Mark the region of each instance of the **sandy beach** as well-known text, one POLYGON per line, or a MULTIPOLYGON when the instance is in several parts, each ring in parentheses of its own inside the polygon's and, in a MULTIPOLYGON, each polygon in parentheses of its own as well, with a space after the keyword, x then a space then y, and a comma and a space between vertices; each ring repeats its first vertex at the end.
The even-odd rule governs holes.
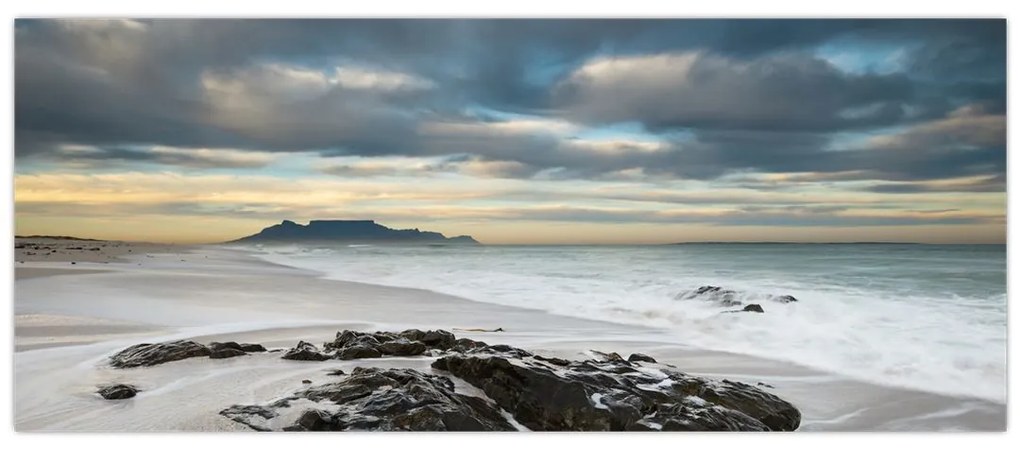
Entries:
POLYGON ((534 310, 483 303, 428 291, 322 279, 314 272, 268 263, 245 251, 215 247, 180 247, 92 241, 41 242, 19 239, 16 256, 15 309, 15 426, 18 431, 204 431, 248 429, 216 413, 233 404, 264 402, 292 391, 306 379, 315 384, 328 381, 327 371, 365 365, 412 367, 430 372, 428 357, 305 363, 280 359, 278 353, 269 352, 225 360, 191 359, 145 368, 114 370, 104 363, 110 354, 137 343, 189 338, 201 343, 228 341, 259 343, 270 349, 292 347, 300 340, 322 343, 342 329, 399 331, 406 329, 505 329, 501 333, 454 331, 459 336, 516 346, 547 356, 579 359, 589 350, 645 353, 694 375, 772 385, 771 392, 799 407, 803 415, 801 430, 863 431, 868 430, 1005 430, 1006 405, 979 399, 955 397, 872 384, 787 363, 690 347, 658 329, 561 316, 534 310), (104 401, 95 394, 96 385, 124 381, 140 386, 143 391, 131 401, 104 401), (47 246, 48 256, 35 246, 47 246))

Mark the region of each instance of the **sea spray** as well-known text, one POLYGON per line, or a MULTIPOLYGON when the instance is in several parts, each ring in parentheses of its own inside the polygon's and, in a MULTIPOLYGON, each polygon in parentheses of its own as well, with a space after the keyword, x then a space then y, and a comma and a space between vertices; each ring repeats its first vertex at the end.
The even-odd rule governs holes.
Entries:
POLYGON ((258 253, 267 261, 323 272, 332 279, 427 289, 473 300, 548 311, 552 313, 668 329, 678 342, 697 347, 788 361, 876 383, 1005 402, 1006 342, 1005 246, 997 245, 776 245, 708 244, 648 246, 493 246, 471 247, 364 246, 265 246, 258 253), (711 301, 685 300, 677 297, 707 284, 733 290, 735 301, 762 304, 766 314, 719 313, 739 307, 725 307, 711 301), (769 302, 775 295, 792 295, 800 301, 789 303, 769 302))

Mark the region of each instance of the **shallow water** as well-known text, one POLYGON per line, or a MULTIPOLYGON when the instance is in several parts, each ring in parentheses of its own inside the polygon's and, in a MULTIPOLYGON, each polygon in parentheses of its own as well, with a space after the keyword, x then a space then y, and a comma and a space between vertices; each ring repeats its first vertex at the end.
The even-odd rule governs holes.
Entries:
POLYGON ((678 342, 701 348, 734 352, 787 361, 876 383, 1005 403, 1006 393, 1006 251, 1004 245, 791 244, 690 244, 654 246, 466 246, 422 247, 358 245, 257 247, 258 254, 267 261, 318 271, 332 279, 427 289, 484 302, 537 309, 570 316, 658 327, 674 335, 678 342), (706 284, 736 290, 739 301, 761 304, 767 313, 719 313, 731 309, 710 301, 677 299, 684 294, 706 284), (768 300, 770 295, 793 295, 800 301, 784 305, 768 300))

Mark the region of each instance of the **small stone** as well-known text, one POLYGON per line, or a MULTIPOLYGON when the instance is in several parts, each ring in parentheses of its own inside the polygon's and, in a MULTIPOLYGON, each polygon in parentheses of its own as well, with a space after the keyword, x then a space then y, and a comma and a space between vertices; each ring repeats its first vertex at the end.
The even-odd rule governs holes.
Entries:
POLYGON ((655 359, 647 355, 639 353, 634 353, 629 356, 627 360, 630 362, 639 362, 658 363, 655 359))
POLYGON ((760 305, 756 304, 749 304, 742 309, 742 311, 747 312, 765 313, 763 309, 760 305))
POLYGON ((136 396, 136 394, 139 390, 133 386, 124 384, 117 384, 99 388, 100 389, 96 392, 105 399, 110 400, 118 400, 127 399, 136 396))

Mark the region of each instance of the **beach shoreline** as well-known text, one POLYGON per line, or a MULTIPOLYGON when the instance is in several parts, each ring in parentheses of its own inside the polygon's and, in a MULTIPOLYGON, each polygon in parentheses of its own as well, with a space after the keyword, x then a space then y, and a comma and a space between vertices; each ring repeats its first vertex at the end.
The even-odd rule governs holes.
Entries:
POLYGON ((492 304, 421 290, 321 279, 316 273, 261 261, 247 252, 217 247, 148 247, 123 244, 111 255, 104 249, 86 252, 119 260, 32 260, 16 259, 15 306, 15 426, 20 431, 74 430, 81 431, 128 430, 239 430, 239 426, 215 412, 229 405, 269 400, 294 388, 303 379, 324 383, 326 369, 382 364, 428 370, 429 359, 331 361, 304 365, 280 361, 276 353, 212 363, 208 360, 186 360, 155 367, 115 371, 103 366, 104 357, 131 344, 189 337, 201 343, 226 340, 259 343, 271 348, 288 348, 300 341, 327 342, 340 329, 400 331, 406 329, 506 329, 498 333, 455 331, 457 336, 516 346, 547 356, 578 359, 588 350, 646 353, 689 374, 772 385, 770 392, 796 405, 803 412, 802 430, 1005 430, 1005 405, 978 399, 968 399, 871 384, 785 362, 689 347, 674 341, 663 330, 549 314, 541 311, 492 304), (131 407, 107 403, 94 395, 95 384, 124 380, 142 384, 145 390, 131 407), (188 406, 168 413, 168 405, 187 400, 188 406), (37 391, 51 391, 50 397, 38 397, 37 391))

